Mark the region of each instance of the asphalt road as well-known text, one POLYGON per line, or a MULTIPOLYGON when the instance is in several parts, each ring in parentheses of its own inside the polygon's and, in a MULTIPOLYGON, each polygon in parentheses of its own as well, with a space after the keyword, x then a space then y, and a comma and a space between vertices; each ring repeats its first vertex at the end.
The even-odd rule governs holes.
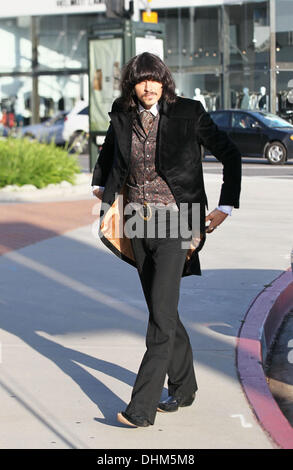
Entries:
MULTIPOLYGON (((242 164, 243 162, 242 170, 244 176, 264 176, 288 178, 291 179, 293 176, 293 160, 290 161, 283 165, 278 165, 274 166, 264 159, 242 158, 242 164)), ((213 157, 207 157, 203 163, 204 173, 214 173, 216 174, 222 171, 222 164, 213 157)))
MULTIPOLYGON (((283 165, 271 165, 267 160, 263 159, 244 158, 242 159, 243 165, 243 176, 261 176, 280 177, 290 179, 293 177, 293 160, 290 161, 283 165)), ((219 174, 222 170, 222 164, 213 157, 206 157, 203 163, 204 172, 211 174, 219 174)), ((84 171, 89 171, 89 156, 86 154, 80 155, 79 160, 84 171)))

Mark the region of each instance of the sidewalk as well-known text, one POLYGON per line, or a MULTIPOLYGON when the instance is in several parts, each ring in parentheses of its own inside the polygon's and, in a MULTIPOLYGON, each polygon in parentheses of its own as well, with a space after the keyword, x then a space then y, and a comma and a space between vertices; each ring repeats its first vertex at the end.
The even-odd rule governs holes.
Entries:
MULTIPOLYGON (((87 195, 83 200, 44 202, 8 203, 0 205, 1 240, 0 273, 1 342, 0 417, 0 448, 20 448, 173 449, 250 448, 273 449, 278 447, 262 428, 247 400, 239 381, 235 360, 235 350, 238 334, 249 305, 262 289, 289 267, 293 224, 288 215, 291 211, 291 180, 274 178, 244 177, 241 210, 235 210, 216 233, 210 235, 201 256, 203 276, 183 278, 179 311, 189 333, 193 349, 199 390, 194 405, 171 415, 157 413, 155 425, 145 429, 128 429, 117 423, 116 412, 124 409, 129 400, 132 387, 145 347, 144 341, 147 317, 147 310, 136 270, 111 254, 92 233, 96 216, 91 212, 98 200, 87 195)), ((216 206, 222 178, 217 175, 205 175, 210 209, 216 206)))

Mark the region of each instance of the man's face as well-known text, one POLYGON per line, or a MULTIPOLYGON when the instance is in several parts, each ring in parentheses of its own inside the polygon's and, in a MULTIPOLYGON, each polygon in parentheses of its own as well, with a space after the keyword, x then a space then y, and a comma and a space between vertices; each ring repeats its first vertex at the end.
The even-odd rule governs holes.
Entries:
POLYGON ((163 88, 161 83, 156 81, 149 80, 145 80, 135 85, 134 89, 137 97, 145 109, 150 109, 154 104, 158 102, 162 95, 163 88))

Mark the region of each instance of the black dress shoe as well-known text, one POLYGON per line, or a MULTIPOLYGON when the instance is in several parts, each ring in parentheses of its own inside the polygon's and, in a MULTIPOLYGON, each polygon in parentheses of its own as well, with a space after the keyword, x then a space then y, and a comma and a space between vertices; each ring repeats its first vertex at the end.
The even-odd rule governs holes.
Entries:
POLYGON ((187 397, 180 397, 170 396, 165 400, 159 403, 157 410, 163 412, 173 412, 177 411, 179 407, 183 407, 190 406, 193 402, 195 398, 195 393, 193 393, 193 394, 187 397))
POLYGON ((146 427, 150 425, 151 424, 146 418, 139 416, 133 415, 131 416, 126 413, 122 411, 117 414, 117 420, 121 423, 134 427, 146 427))

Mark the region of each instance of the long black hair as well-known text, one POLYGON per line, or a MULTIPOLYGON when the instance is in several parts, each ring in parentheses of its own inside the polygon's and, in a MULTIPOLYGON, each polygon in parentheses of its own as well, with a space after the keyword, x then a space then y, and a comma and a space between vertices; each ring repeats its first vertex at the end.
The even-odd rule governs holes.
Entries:
POLYGON ((157 55, 151 53, 145 52, 130 59, 128 63, 124 67, 122 71, 121 84, 121 103, 125 110, 134 110, 137 105, 137 98, 134 90, 135 85, 145 80, 153 80, 162 83, 163 89, 161 98, 169 104, 174 102, 176 98, 175 87, 175 83, 169 69, 157 55))

